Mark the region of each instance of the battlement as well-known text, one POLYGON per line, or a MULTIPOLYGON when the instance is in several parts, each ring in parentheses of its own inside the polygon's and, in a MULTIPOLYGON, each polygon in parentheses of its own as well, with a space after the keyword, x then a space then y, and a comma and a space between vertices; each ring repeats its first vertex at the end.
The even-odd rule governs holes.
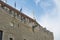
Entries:
POLYGON ((37 21, 33 19, 26 15, 14 8, 7 4, 2 1, 0 1, 0 7, 7 11, 7 13, 8 11, 10 15, 13 16, 14 16, 20 20, 24 21, 25 22, 34 23, 32 24, 36 23, 39 24, 36 22, 37 21))
POLYGON ((47 29, 43 28, 40 24, 37 23, 37 21, 31 18, 18 10, 14 8, 2 1, 0 1, 0 7, 6 11, 6 13, 7 11, 9 15, 12 15, 10 16, 16 18, 23 23, 28 25, 33 28, 37 27, 35 28, 38 30, 44 30, 42 31, 47 32, 47 29))

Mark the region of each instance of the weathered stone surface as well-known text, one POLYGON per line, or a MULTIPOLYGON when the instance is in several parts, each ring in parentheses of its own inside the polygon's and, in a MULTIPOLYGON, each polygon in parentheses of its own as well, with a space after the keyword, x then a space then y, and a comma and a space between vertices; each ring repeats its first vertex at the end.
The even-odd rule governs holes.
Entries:
POLYGON ((14 18, 10 16, 11 15, 7 13, 9 12, 7 12, 3 9, 0 7, 0 30, 4 31, 3 32, 3 36, 2 39, 5 40, 9 40, 9 38, 13 38, 13 40, 25 40, 23 39, 30 40, 54 40, 53 37, 53 33, 48 31, 46 31, 45 33, 44 28, 40 27, 40 30, 35 29, 34 33, 32 30, 32 27, 28 26, 28 25, 23 23, 20 21, 16 19, 12 19, 14 18), (16 21, 14 22, 14 26, 13 23, 11 23, 12 20, 16 21), (10 25, 10 23, 12 24, 13 26, 10 25))

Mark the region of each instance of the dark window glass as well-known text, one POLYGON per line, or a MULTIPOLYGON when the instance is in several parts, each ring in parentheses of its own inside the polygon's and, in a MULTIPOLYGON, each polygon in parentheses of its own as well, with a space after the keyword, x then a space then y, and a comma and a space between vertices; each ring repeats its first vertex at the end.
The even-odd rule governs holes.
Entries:
POLYGON ((11 37, 10 40, 13 40, 11 37))
POLYGON ((24 40, 26 40, 25 38, 24 40))
POLYGON ((0 40, 2 40, 2 33, 4 32, 0 31, 0 40))

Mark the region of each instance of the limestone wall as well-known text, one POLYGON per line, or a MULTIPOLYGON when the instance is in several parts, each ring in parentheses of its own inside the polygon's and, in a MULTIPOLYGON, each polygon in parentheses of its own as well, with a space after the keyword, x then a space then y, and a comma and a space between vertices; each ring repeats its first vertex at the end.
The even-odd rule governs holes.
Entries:
POLYGON ((24 39, 29 40, 53 40, 53 33, 51 32, 46 33, 48 32, 44 32, 43 28, 40 28, 40 30, 34 29, 34 33, 32 30, 32 27, 31 27, 26 24, 21 22, 17 19, 12 17, 13 16, 9 16, 11 15, 7 13, 9 12, 7 12, 3 9, 0 7, 0 30, 4 31, 3 32, 3 38, 1 39, 5 40, 9 40, 9 38, 13 38, 13 40, 26 40, 24 39), (13 24, 13 22, 14 22, 14 23, 13 24))

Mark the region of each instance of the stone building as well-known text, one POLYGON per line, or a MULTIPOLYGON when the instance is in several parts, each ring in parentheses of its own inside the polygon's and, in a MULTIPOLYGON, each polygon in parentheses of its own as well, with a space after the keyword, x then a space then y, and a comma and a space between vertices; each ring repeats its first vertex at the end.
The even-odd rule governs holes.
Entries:
POLYGON ((39 23, 38 25, 37 21, 29 17, 21 12, 14 8, 2 1, 0 1, 0 40, 54 40, 53 33, 49 31, 45 28, 43 28, 39 23))

